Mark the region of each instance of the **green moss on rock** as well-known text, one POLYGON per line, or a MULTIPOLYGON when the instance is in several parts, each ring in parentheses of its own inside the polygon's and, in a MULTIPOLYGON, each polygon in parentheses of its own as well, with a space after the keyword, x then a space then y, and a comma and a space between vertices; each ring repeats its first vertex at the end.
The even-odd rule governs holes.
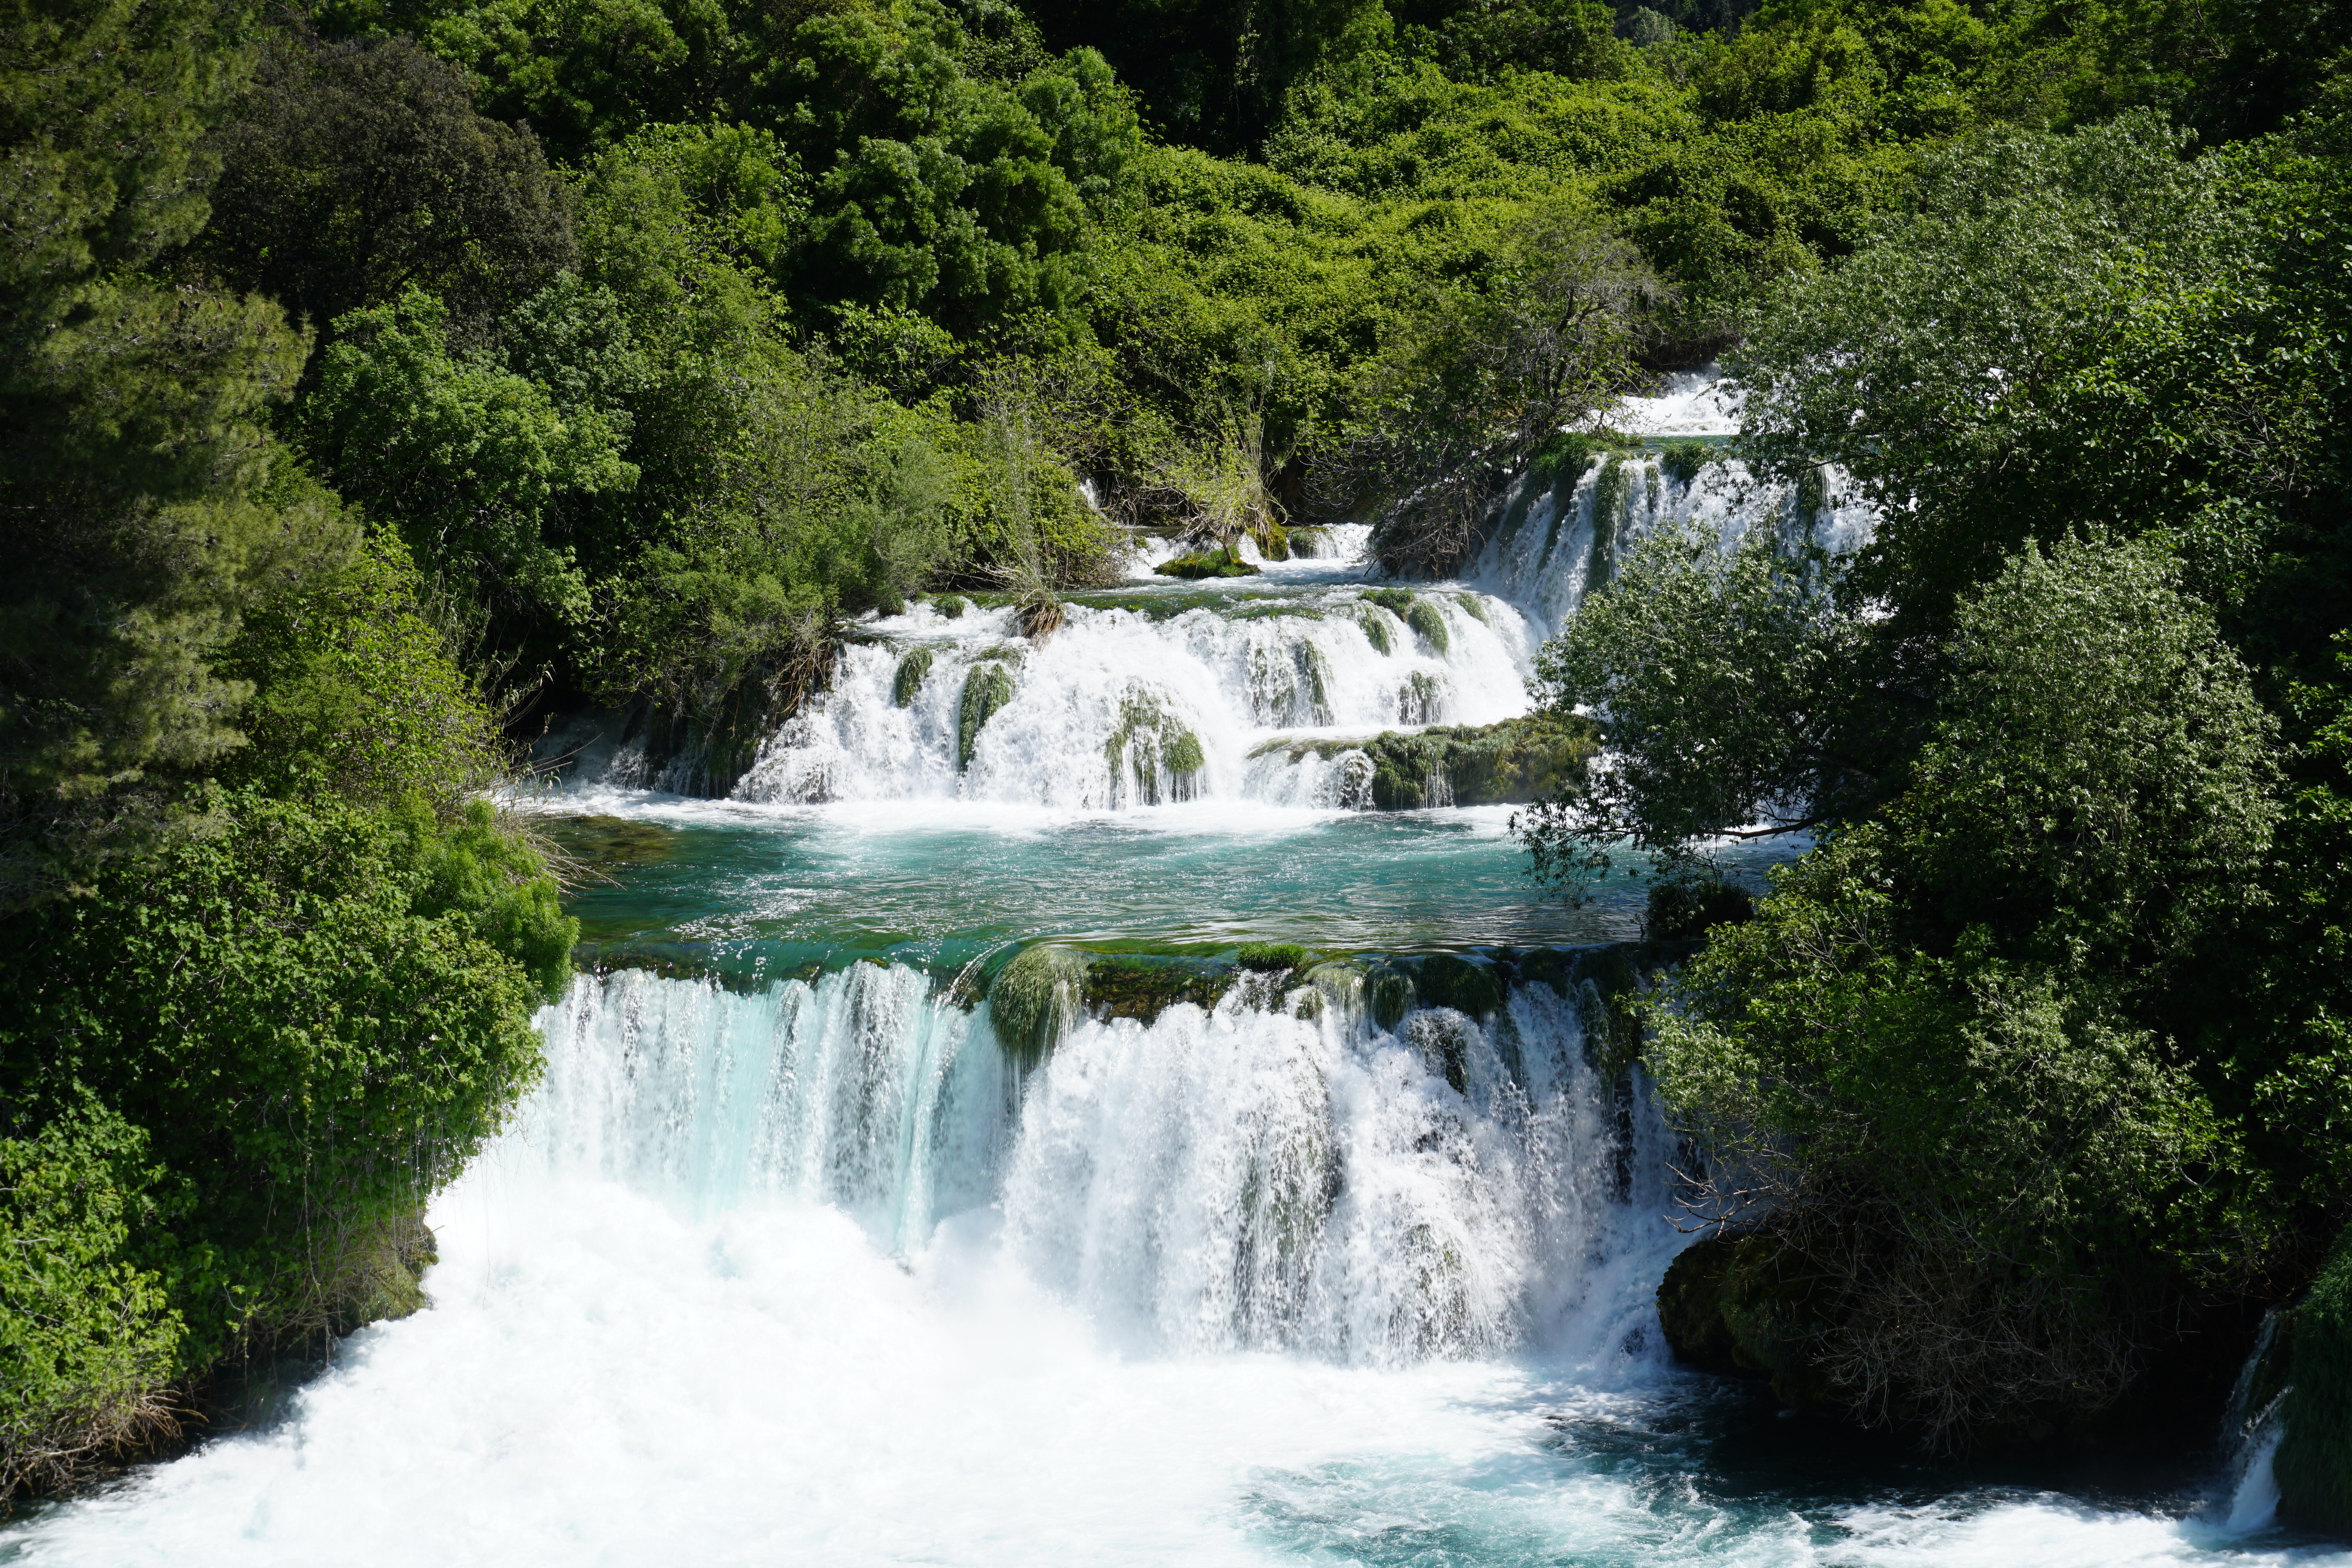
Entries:
POLYGON ((1381 655, 1387 656, 1393 652, 1393 639, 1388 616, 1375 607, 1360 611, 1358 618, 1360 625, 1371 647, 1381 655))
POLYGON ((977 664, 966 676, 958 706, 958 770, 967 768, 976 749, 980 735, 990 718, 1010 702, 1015 690, 1013 674, 1001 663, 992 661, 977 664))
POLYGON ((1480 727, 1436 727, 1413 736, 1390 731, 1370 739, 1318 739, 1274 741, 1259 749, 1257 756, 1281 750, 1294 763, 1312 755, 1328 760, 1353 748, 1363 750, 1373 765, 1371 805, 1383 810, 1423 809, 1438 799, 1458 805, 1523 803, 1552 793, 1577 776, 1598 749, 1597 731, 1588 721, 1535 715, 1480 727))
POLYGON ((1671 1347, 1687 1363, 1723 1374, 1769 1379, 1776 1395, 1790 1407, 1836 1407, 1838 1393, 1812 1359, 1811 1349, 1827 1325, 1822 1319, 1824 1271, 1774 1236, 1756 1234, 1710 1237, 1689 1247, 1670 1265, 1656 1294, 1661 1322, 1671 1347))
POLYGON ((1286 973, 1306 968, 1313 962, 1313 956, 1304 947, 1294 945, 1253 944, 1241 947, 1235 960, 1238 967, 1247 971, 1271 973, 1286 973))
POLYGON ((1131 1019, 1149 1023, 1170 1007, 1183 1002, 1213 1009, 1232 984, 1232 974, 1222 966, 1184 958, 1147 955, 1088 954, 1081 998, 1087 1010, 1101 1017, 1131 1019))
POLYGON ((1503 999, 1503 986, 1490 966, 1454 955, 1432 955, 1417 961, 1416 988, 1423 1006, 1450 1008, 1473 1019, 1484 1019, 1499 1009, 1503 999))
POLYGON ((1182 555, 1156 566, 1153 570, 1160 575, 1189 580, 1217 578, 1235 578, 1259 574, 1260 570, 1256 565, 1242 560, 1228 551, 1218 550, 1182 555))
POLYGON ((1391 1032, 1416 1006, 1418 998, 1412 977, 1391 965, 1381 964, 1367 967, 1362 979, 1362 999, 1368 1016, 1378 1029, 1391 1032))
POLYGON ((1405 613, 1406 623, 1417 634, 1441 657, 1450 652, 1450 635, 1442 614, 1433 603, 1426 600, 1415 600, 1405 613))
POLYGON ((934 663, 934 651, 928 648, 917 648, 904 655, 897 667, 893 681, 893 699, 895 706, 902 709, 910 706, 934 663))
POLYGON ((1088 955, 1057 945, 1041 944, 1021 951, 996 974, 986 991, 992 1021, 1000 1048, 1023 1067, 1033 1067, 1049 1051, 1082 1004, 1089 967, 1088 955))

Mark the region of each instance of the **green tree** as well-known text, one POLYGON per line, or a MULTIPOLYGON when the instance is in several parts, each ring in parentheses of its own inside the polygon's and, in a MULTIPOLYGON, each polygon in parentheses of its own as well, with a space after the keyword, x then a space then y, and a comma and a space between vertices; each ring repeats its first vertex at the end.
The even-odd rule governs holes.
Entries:
POLYGON ((1659 1009, 1650 1060, 1663 1093, 1717 1161, 1698 1201, 1712 1216, 1777 1237, 1820 1281, 1792 1333, 1838 1403, 1948 1442, 2095 1412, 2113 1401, 2178 1328, 2183 1301, 2248 1277, 2278 1222, 2262 1172, 2239 1159, 2240 1134, 2204 1086, 2225 1064, 2198 1055, 2202 954, 2255 896, 2279 821, 2276 727, 2203 606, 2180 593, 2173 564, 2146 545, 2076 542, 2021 554, 1958 610, 1942 716, 1891 801, 1780 873, 1751 924, 1719 926, 1659 1009))
POLYGON ((16 568, 0 597, 0 904, 16 904, 77 883, 103 854, 145 843, 170 815, 173 772, 200 768, 237 744, 234 716, 244 689, 216 674, 211 660, 256 594, 341 556, 350 538, 323 497, 285 480, 280 455, 256 422, 267 402, 291 391, 303 347, 265 301, 156 279, 155 264, 205 225, 211 164, 200 147, 206 117, 218 113, 244 78, 235 15, 207 4, 120 0, 110 5, 32 5, 13 21, 0 47, 0 132, 12 172, 0 205, 0 515, 16 568))
POLYGON ((209 142, 223 169, 212 193, 213 218, 195 246, 199 264, 236 288, 263 293, 321 330, 352 309, 391 304, 410 287, 438 297, 470 337, 575 259, 563 188, 550 173, 531 132, 478 115, 464 74, 402 38, 327 44, 302 31, 276 30, 265 35, 253 82, 209 142))

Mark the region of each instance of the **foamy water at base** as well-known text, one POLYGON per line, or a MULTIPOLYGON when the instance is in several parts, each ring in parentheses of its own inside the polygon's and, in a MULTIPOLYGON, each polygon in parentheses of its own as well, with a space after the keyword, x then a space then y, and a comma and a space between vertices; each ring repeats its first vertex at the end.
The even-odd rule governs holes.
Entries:
POLYGON ((51 1510, 13 1532, 13 1562, 45 1564, 845 1564, 1603 1563, 2101 1564, 2347 1560, 2233 1540, 2209 1525, 2058 1498, 1998 1493, 1915 1504, 1730 1495, 1703 1462, 1703 1433, 1726 1395, 1673 1374, 1643 1388, 1594 1389, 1544 1355, 1372 1371, 1266 1354, 1176 1358, 1124 1353, 1001 1260, 984 1212, 948 1225, 916 1259, 894 1261, 841 1213, 787 1200, 701 1218, 614 1184, 551 1179, 505 1156, 488 1161, 436 1207, 445 1261, 432 1272, 433 1310, 357 1334, 274 1431, 223 1440, 106 1495, 51 1510))

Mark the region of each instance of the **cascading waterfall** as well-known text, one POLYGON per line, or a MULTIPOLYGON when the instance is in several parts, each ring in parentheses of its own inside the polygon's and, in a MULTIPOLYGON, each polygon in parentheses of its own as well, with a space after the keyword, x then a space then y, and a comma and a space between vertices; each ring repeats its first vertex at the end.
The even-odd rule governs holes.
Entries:
POLYGON ((753 801, 965 800, 1108 810, 1195 799, 1297 797, 1298 786, 1250 767, 1251 752, 1275 734, 1362 734, 1435 723, 1483 724, 1525 713, 1535 633, 1511 605, 1454 590, 1419 591, 1402 614, 1349 586, 1254 599, 1227 596, 1160 618, 1148 599, 1133 608, 1073 603, 1065 627, 1043 643, 1015 636, 1010 611, 971 608, 950 620, 928 603, 868 628, 869 641, 844 649, 831 690, 815 697, 773 737, 734 794, 753 801))
POLYGON ((1737 459, 1712 454, 1692 469, 1658 451, 1606 454, 1575 473, 1524 475, 1505 497, 1499 520, 1465 580, 1524 608, 1547 632, 1560 627, 1643 539, 1665 528, 1696 525, 1728 548, 1759 528, 1770 528, 1785 549, 1814 546, 1833 555, 1850 552, 1867 538, 1876 514, 1855 498, 1841 471, 1827 467, 1797 486, 1763 479, 1737 459))
POLYGON ((1644 1294, 1616 1298, 1627 1256, 1663 1265, 1658 1132, 1646 1116, 1623 1124, 1613 1091, 1586 1062, 1577 1009, 1546 984, 1520 985, 1486 1025, 1439 1007, 1378 1029, 1349 987, 1239 985, 1212 1009, 1179 1002, 1151 1020, 1077 1019, 1024 1082, 994 1041, 985 1007, 967 1014, 908 967, 859 964, 812 981, 792 979, 746 992, 632 971, 582 980, 545 1016, 550 1069, 518 1135, 551 1176, 613 1179, 698 1212, 784 1198, 814 1199, 855 1217, 878 1244, 903 1256, 921 1250, 941 1219, 994 1205, 1008 1260, 1127 1342, 1160 1352, 1294 1351, 1344 1364, 1382 1365, 1505 1352, 1587 1313, 1591 1354, 1605 1362, 1655 1359, 1644 1294))
MULTIPOLYGON (((1074 596, 1053 638, 1019 637, 1007 609, 925 603, 860 627, 828 687, 770 737, 733 794, 777 812, 632 794, 689 786, 696 765, 593 738, 581 805, 645 820, 594 827, 637 858, 580 912, 730 981, 628 970, 579 978, 542 1016, 548 1070, 509 1131, 435 1206, 434 1309, 352 1335, 282 1421, 8 1528, 0 1560, 37 1565, 719 1562, 1165 1564, 1368 1563, 2201 1562, 2259 1552, 2277 1424, 2242 1397, 2234 1496, 2200 1521, 1978 1487, 1915 1505, 1916 1476, 1842 1475, 1808 1448, 1800 1478, 1769 1402, 1671 1367, 1654 1294, 1676 1250, 1668 1134, 1638 1068, 1599 1070, 1583 1029, 1630 969, 1537 919, 1496 817, 1454 811, 1433 735, 1373 735, 1518 718, 1536 650, 1648 533, 1678 523, 1850 550, 1869 528, 1835 474, 1781 487, 1686 446, 1603 455, 1578 474, 1523 476, 1460 583, 1375 583, 1360 527, 1305 534, 1257 576, 1197 585, 1151 576, 1152 546, 1127 588, 1074 596), (1009 939, 1171 947, 1122 972, 1199 975, 1238 940, 1425 951, 1475 934, 1486 954, 1238 972, 1151 1011, 1084 981, 1034 1063, 1007 1054, 979 979, 1009 939), (1413 819, 1332 815, 1372 804, 1375 750, 1389 802, 1433 808, 1413 819)), ((1647 436, 1718 440, 1731 426, 1704 373, 1611 420, 1647 436)))

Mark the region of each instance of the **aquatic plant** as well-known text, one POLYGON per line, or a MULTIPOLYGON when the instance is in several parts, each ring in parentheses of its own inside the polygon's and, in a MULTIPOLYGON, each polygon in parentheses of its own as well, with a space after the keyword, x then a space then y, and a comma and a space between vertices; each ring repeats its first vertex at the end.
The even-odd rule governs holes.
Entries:
POLYGON ((918 647, 902 657, 894 674, 892 688, 894 705, 903 709, 911 706, 934 663, 934 650, 918 647))

